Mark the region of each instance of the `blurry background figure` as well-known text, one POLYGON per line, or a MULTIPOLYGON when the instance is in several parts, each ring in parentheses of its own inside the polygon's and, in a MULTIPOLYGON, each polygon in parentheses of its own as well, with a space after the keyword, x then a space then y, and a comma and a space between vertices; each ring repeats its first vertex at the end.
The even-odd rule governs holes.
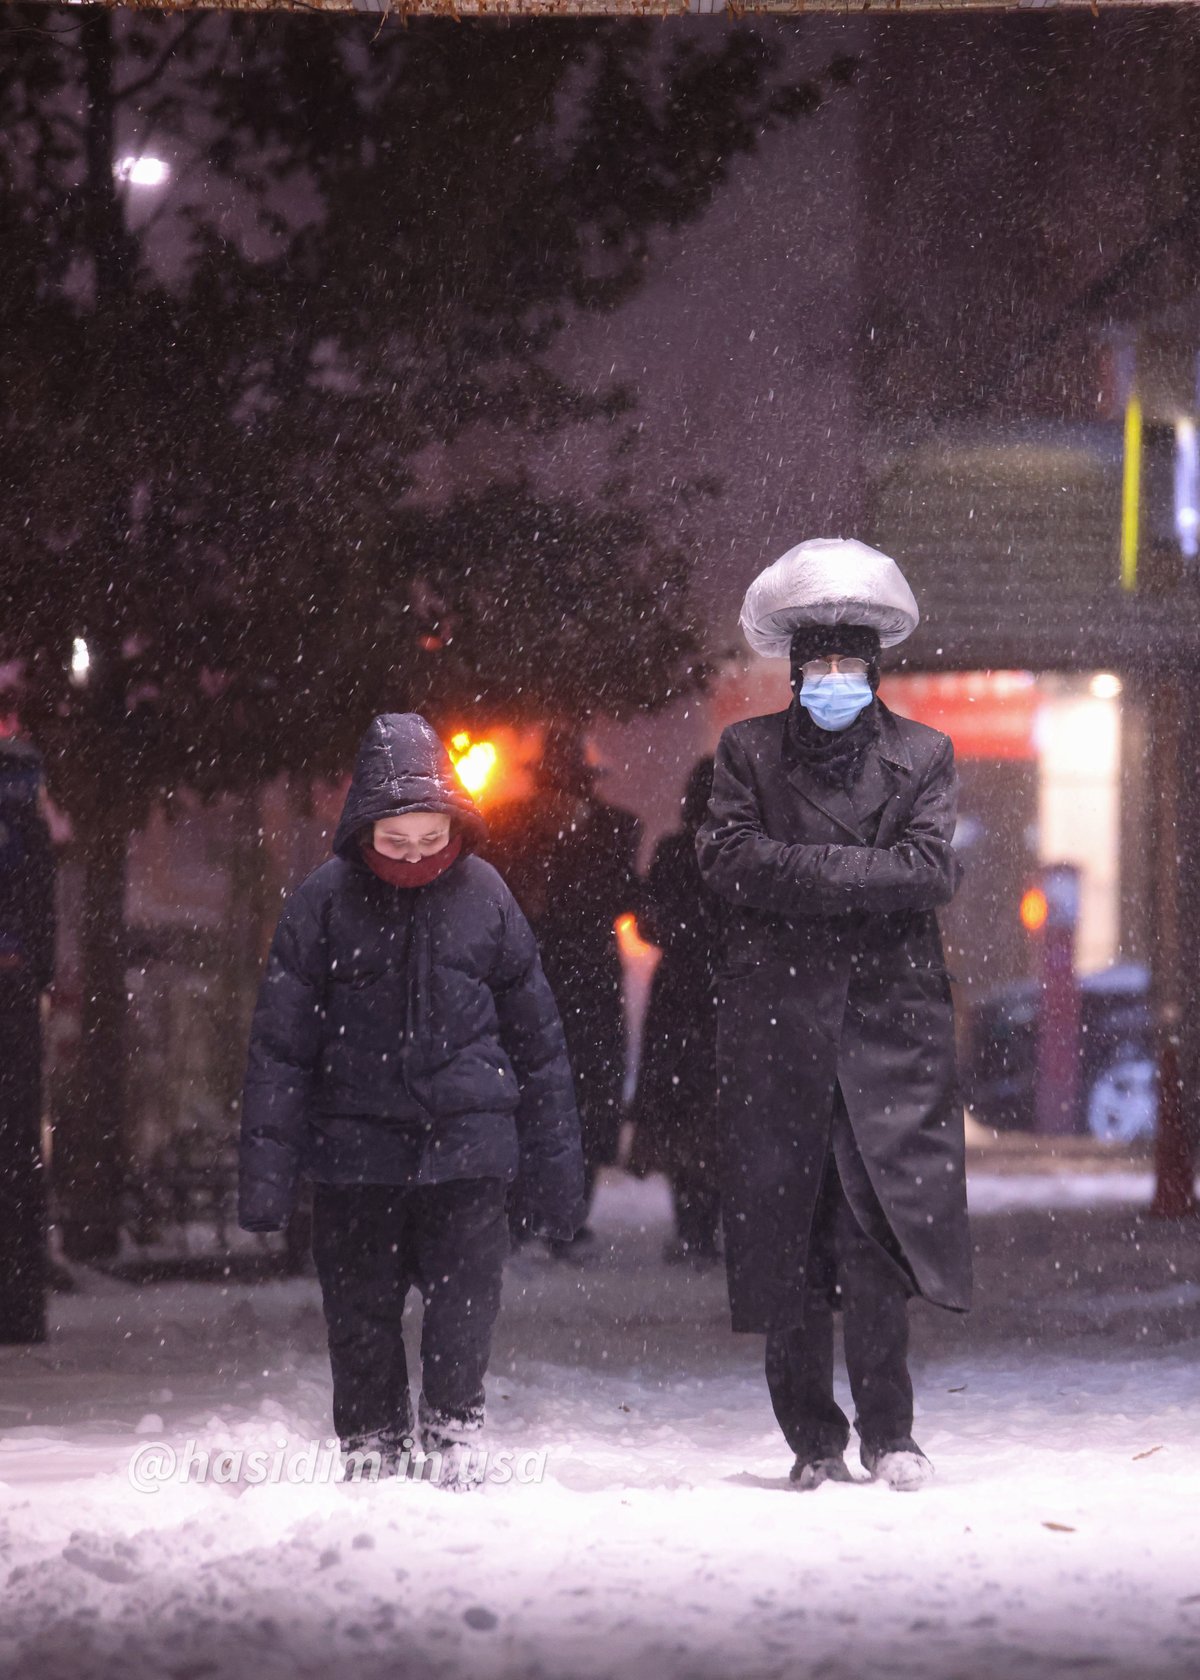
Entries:
MULTIPOLYGON (((594 791, 599 769, 589 762, 580 729, 553 725, 546 733, 532 799, 489 812, 490 836, 485 854, 501 872, 534 929, 545 971, 562 1017, 580 1117, 589 1207, 598 1168, 617 1159, 626 1053, 621 964, 614 923, 634 908, 639 823, 635 815, 601 800, 594 791)), ((569 1253, 571 1243, 553 1242, 552 1253, 569 1253)), ((586 1240, 591 1234, 586 1225, 574 1241, 586 1240)))
POLYGON ((663 952, 653 983, 642 1038, 641 1061, 633 1110, 635 1132, 629 1168, 638 1175, 662 1170, 671 1182, 677 1239, 666 1248, 666 1258, 704 1263, 718 1258, 719 1193, 717 1169, 715 1011, 712 986, 717 946, 717 901, 701 880, 695 849, 695 834, 704 818, 712 788, 713 759, 707 756, 694 766, 681 801, 681 828, 659 841, 637 905, 638 932, 663 952))
POLYGON ((45 1176, 41 1134, 42 1043, 41 995, 53 979, 55 934, 53 854, 49 829, 38 804, 42 786, 40 754, 23 742, 0 740, 0 1343, 40 1342, 46 1338, 45 1295, 47 1281, 45 1176))

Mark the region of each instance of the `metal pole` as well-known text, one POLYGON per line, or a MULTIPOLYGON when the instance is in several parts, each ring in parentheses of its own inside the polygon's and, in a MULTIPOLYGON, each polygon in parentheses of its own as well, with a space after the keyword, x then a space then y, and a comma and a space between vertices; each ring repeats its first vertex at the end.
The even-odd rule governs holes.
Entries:
POLYGON ((1158 1042, 1158 1115, 1155 1142, 1155 1189, 1149 1212, 1156 1218, 1181 1218, 1196 1214, 1194 1144, 1186 1095, 1194 1091, 1197 1070, 1196 1031, 1184 1008, 1189 976, 1194 977, 1200 955, 1195 948, 1198 909, 1193 850, 1188 844, 1199 813, 1196 789, 1188 785, 1196 749, 1197 704, 1190 684, 1171 674, 1158 684, 1152 698, 1154 746, 1158 790, 1154 945, 1152 967, 1158 1042))
POLYGON ((1075 946, 1080 894, 1080 872, 1074 864, 1061 863, 1047 866, 1043 873, 1042 885, 1046 903, 1046 918, 1042 931, 1041 1002, 1037 1047, 1037 1078, 1035 1100, 1036 1131, 1043 1136, 1072 1135, 1077 1128, 1080 1066, 1080 999, 1075 967, 1075 946))

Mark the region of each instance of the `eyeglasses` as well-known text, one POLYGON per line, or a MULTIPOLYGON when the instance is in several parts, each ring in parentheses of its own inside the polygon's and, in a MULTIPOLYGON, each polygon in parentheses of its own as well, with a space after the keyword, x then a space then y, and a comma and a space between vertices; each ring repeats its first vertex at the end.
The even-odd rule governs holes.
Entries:
POLYGON ((837 672, 847 675, 860 676, 867 675, 869 670, 868 662, 860 658, 836 656, 808 660, 801 668, 804 677, 814 679, 821 678, 837 672))

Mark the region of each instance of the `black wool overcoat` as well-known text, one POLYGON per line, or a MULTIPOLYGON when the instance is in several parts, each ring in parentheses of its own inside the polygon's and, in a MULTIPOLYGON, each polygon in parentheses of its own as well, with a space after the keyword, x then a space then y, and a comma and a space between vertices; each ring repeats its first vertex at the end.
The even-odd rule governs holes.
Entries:
POLYGON ((757 1332, 800 1314, 811 1226, 831 1133, 835 1091, 839 1084, 870 1181, 924 1299, 962 1311, 970 1303, 971 1255, 966 1208, 963 1111, 957 1074, 952 997, 935 913, 956 891, 961 867, 951 844, 956 818, 957 776, 949 737, 893 714, 879 700, 880 731, 850 794, 815 779, 791 746, 786 712, 744 720, 725 730, 718 749, 712 801, 696 845, 703 876, 725 904, 723 946, 718 971, 718 1062, 727 1266, 734 1329, 757 1332))

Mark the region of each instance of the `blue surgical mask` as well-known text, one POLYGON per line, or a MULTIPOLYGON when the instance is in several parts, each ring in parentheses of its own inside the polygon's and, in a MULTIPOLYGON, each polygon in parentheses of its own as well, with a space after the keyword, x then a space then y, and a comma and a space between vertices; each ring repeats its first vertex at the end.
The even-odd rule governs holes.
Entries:
POLYGON ((845 730, 872 701, 873 693, 868 676, 833 672, 818 678, 804 677, 798 698, 819 727, 834 732, 845 730))

